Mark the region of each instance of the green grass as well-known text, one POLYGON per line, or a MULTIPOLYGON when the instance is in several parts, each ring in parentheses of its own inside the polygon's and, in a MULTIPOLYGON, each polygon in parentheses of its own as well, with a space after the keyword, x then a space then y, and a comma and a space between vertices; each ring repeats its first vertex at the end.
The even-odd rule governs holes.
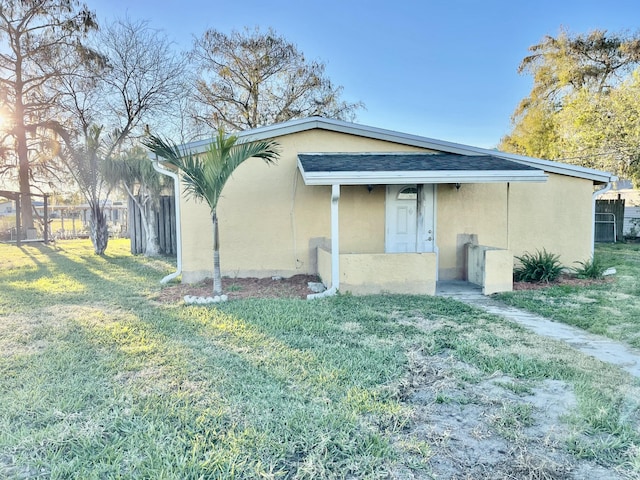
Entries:
POLYGON ((607 267, 615 267, 617 272, 612 283, 604 283, 587 286, 554 286, 540 290, 520 291, 501 294, 497 298, 511 305, 526 309, 561 322, 576 326, 596 334, 623 341, 636 348, 640 348, 640 244, 599 244, 596 248, 597 261, 607 267))
MULTIPOLYGON (((573 387, 579 402, 570 419, 573 435, 567 448, 577 456, 633 471, 639 443, 637 387, 627 374, 584 356, 559 343, 543 339, 498 318, 448 299, 412 296, 339 296, 319 301, 246 299, 215 306, 160 305, 158 280, 174 268, 169 262, 130 256, 126 240, 111 241, 105 257, 94 256, 88 241, 59 242, 57 246, 0 246, 0 478, 59 478, 168 478, 385 478, 401 467, 426 476, 437 447, 415 434, 414 409, 403 386, 414 372, 409 352, 420 351, 428 359, 451 357, 476 369, 456 373, 458 385, 473 385, 498 373, 514 378, 507 388, 524 393, 544 379, 563 380, 573 387)), ((532 423, 531 406, 509 401, 493 423, 497 433, 507 437, 532 423)), ((449 391, 434 402, 462 405, 473 400, 449 391)))

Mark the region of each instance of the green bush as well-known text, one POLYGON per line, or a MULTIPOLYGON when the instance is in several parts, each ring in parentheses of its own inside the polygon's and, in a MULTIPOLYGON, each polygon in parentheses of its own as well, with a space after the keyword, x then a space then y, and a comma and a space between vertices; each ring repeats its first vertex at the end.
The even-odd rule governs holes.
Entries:
POLYGON ((542 252, 538 251, 534 254, 526 253, 521 256, 515 256, 521 265, 515 268, 514 273, 515 280, 533 283, 540 282, 549 282, 557 279, 562 272, 563 267, 559 260, 559 256, 548 252, 544 248, 542 252))
POLYGON ((599 279, 603 278, 603 274, 607 267, 600 258, 594 256, 594 257, 583 262, 578 261, 574 263, 579 264, 579 267, 574 267, 572 270, 575 276, 579 278, 587 279, 599 279))

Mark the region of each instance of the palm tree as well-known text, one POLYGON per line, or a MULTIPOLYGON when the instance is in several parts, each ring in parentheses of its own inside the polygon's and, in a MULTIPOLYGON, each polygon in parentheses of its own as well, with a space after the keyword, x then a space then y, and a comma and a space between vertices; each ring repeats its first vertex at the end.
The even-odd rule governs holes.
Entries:
POLYGON ((105 180, 102 169, 105 159, 109 157, 117 147, 112 136, 102 137, 102 126, 84 124, 79 138, 74 138, 61 128, 58 132, 63 142, 60 146, 58 155, 76 182, 85 198, 90 209, 90 238, 94 247, 94 252, 98 255, 102 255, 107 248, 109 236, 108 225, 104 210, 105 205, 112 187, 105 180))
POLYGON ((210 208, 213 226, 213 260, 214 264, 213 279, 213 290, 215 295, 222 294, 219 252, 220 245, 218 230, 218 217, 216 211, 219 198, 227 181, 238 166, 248 159, 253 157, 260 158, 268 164, 275 163, 279 156, 279 145, 274 141, 241 142, 235 135, 226 136, 223 131, 219 130, 217 136, 203 155, 196 156, 190 152, 184 153, 176 144, 168 142, 159 137, 153 135, 147 140, 143 142, 157 157, 164 159, 166 163, 177 168, 181 172, 187 195, 191 196, 200 201, 205 200, 210 208))

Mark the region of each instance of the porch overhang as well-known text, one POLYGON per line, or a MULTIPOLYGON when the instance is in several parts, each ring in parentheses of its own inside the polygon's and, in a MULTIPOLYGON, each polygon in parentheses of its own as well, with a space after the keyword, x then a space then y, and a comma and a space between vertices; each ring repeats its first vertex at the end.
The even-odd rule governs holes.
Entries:
POLYGON ((307 153, 298 155, 298 167, 306 185, 315 185, 433 184, 478 183, 535 182, 545 182, 549 176, 543 170, 514 161, 488 155, 433 154, 424 153, 307 153))

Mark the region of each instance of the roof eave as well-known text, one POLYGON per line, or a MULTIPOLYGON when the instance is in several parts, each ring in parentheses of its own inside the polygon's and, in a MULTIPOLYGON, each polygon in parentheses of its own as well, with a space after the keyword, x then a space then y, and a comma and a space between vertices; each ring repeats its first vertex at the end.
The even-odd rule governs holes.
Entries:
POLYGON ((496 183, 519 182, 546 182, 548 176, 542 171, 426 171, 396 171, 374 172, 306 172, 300 168, 305 185, 331 185, 335 184, 346 185, 414 184, 441 184, 464 183, 496 183))

